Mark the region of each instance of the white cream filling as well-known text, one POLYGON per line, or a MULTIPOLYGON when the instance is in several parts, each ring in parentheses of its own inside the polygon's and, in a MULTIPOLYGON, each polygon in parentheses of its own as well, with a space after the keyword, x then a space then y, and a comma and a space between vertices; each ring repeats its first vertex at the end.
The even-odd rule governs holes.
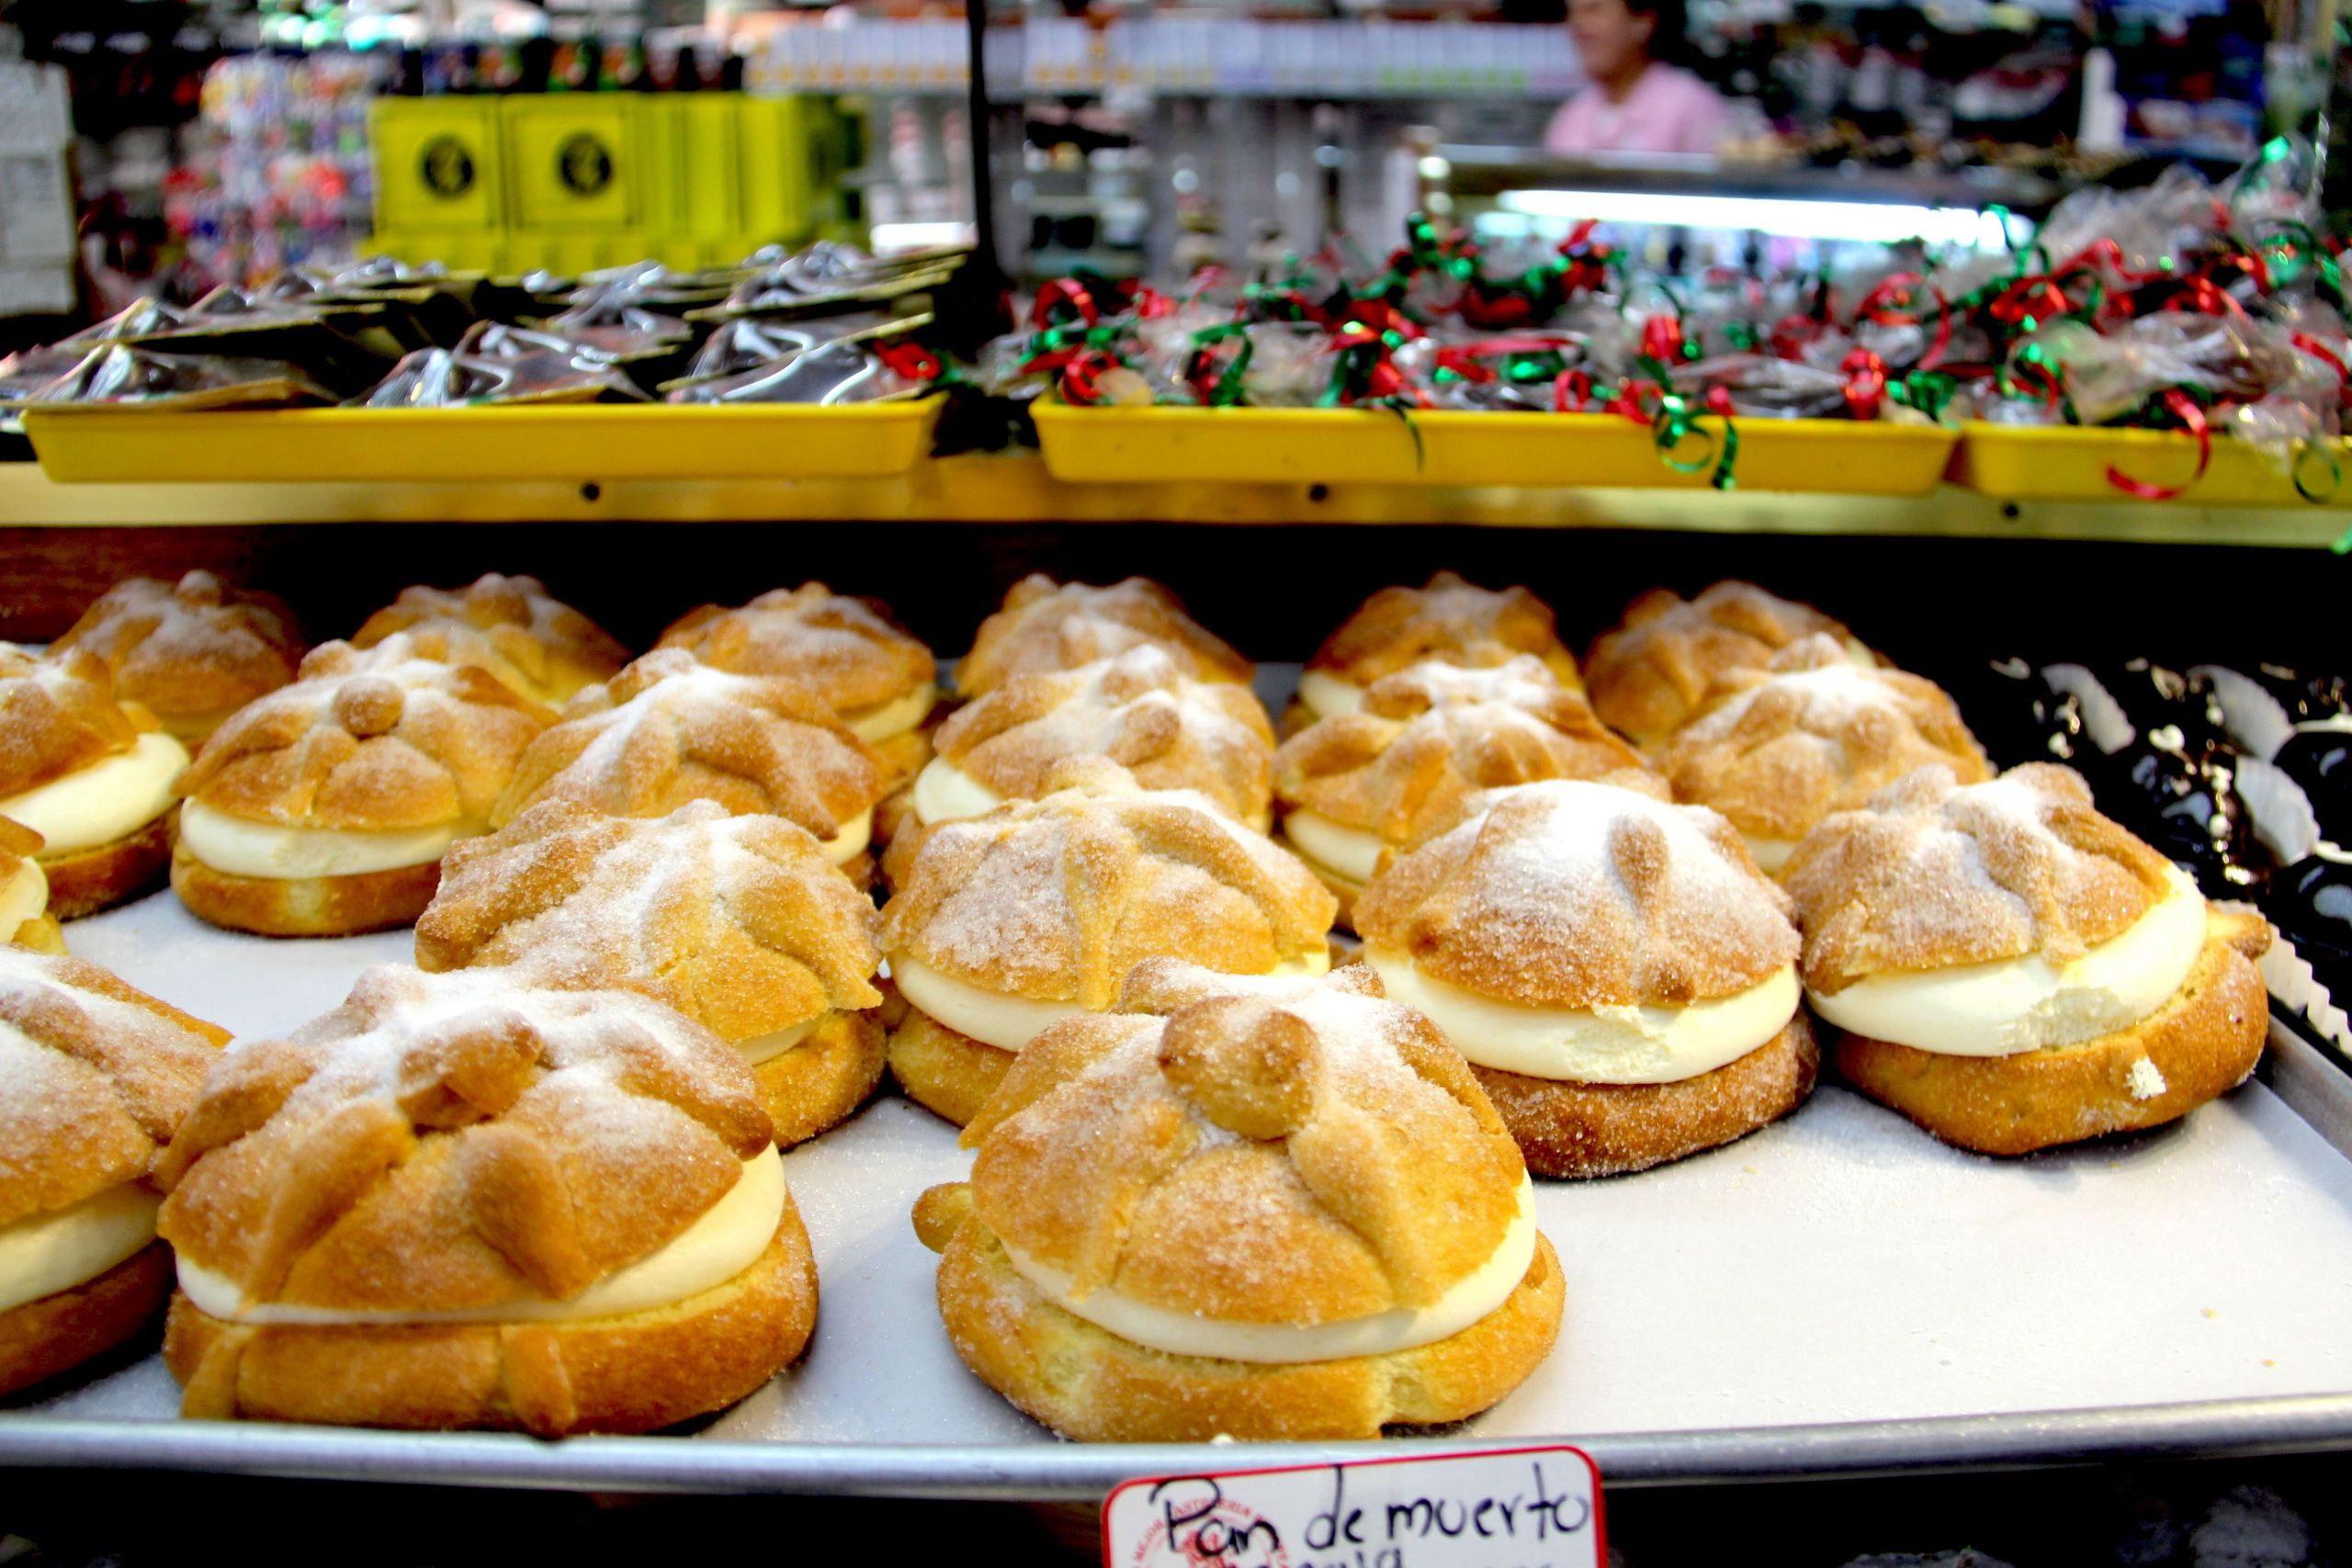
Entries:
MULTIPOLYGON (((1075 1000, 1040 1000, 995 993, 943 972, 908 954, 891 953, 888 967, 902 996, 910 1005, 943 1025, 977 1042, 1017 1054, 1048 1026, 1066 1018, 1084 1015, 1090 1010, 1075 1000)), ((1319 976, 1330 968, 1328 947, 1281 962, 1270 974, 1319 976)))
POLYGON ((235 1281, 178 1257, 178 1287, 199 1310, 217 1319, 247 1323, 303 1325, 576 1321, 618 1317, 674 1304, 729 1280, 753 1265, 769 1247, 783 1214, 787 1189, 779 1156, 772 1145, 743 1163, 741 1178, 711 1209, 662 1247, 608 1276, 569 1301, 526 1300, 479 1308, 417 1312, 343 1310, 246 1301, 235 1281))
POLYGON ((867 848, 871 841, 873 823, 873 807, 868 807, 848 822, 840 825, 840 829, 834 837, 821 841, 821 848, 831 863, 838 866, 844 864, 867 848))
POLYGON ((861 739, 872 744, 900 735, 918 727, 929 715, 937 702, 936 687, 927 683, 886 703, 843 718, 842 723, 861 739))
POLYGON ((173 802, 172 783, 190 760, 183 743, 164 731, 140 734, 133 747, 0 802, 0 813, 43 835, 42 857, 51 859, 110 843, 128 837, 166 812, 173 802))
POLYGON ((1751 857, 1759 868, 1769 875, 1776 875, 1785 865, 1799 841, 1758 835, 1742 833, 1751 857))
POLYGON ((1318 1325, 1249 1324, 1217 1320, 1139 1302, 1108 1288, 1075 1294, 1069 1277, 1006 1245, 1005 1250, 1013 1269, 1057 1306, 1132 1343, 1169 1353, 1255 1363, 1291 1364, 1383 1354, 1425 1345, 1457 1335, 1498 1310, 1523 1280, 1533 1258, 1537 1236, 1531 1183, 1522 1178, 1518 1211, 1504 1237, 1487 1260, 1430 1304, 1318 1325))
POLYGON ((1302 673, 1297 693, 1300 701, 1315 717, 1329 717, 1355 712, 1361 709, 1365 694, 1363 687, 1321 671, 1310 669, 1302 673))
POLYGON ((322 829, 254 822, 233 817, 190 798, 182 807, 180 835, 190 855, 206 866, 233 876, 287 880, 364 874, 436 863, 455 841, 473 830, 465 823, 451 822, 418 829, 375 830, 322 829))
POLYGON ((1284 833, 1306 857, 1357 884, 1368 882, 1386 844, 1377 834, 1340 824, 1307 808, 1293 809, 1283 819, 1284 833))
POLYGON ((1364 955, 1379 974, 1388 998, 1423 1011, 1469 1062, 1547 1080, 1611 1084, 1680 1082, 1736 1061, 1780 1034, 1799 1009, 1802 989, 1793 963, 1742 992, 1682 1006, 1613 1006, 1587 1010, 1534 1007, 1499 1001, 1423 975, 1408 956, 1367 948, 1364 955))
POLYGON ((131 1182, 110 1188, 63 1210, 31 1215, 0 1228, 0 1313, 84 1284, 120 1264, 153 1241, 160 1195, 131 1182))
POLYGON ((756 1066, 765 1063, 805 1041, 814 1032, 823 1014, 797 1025, 756 1036, 737 1043, 737 1049, 748 1065, 756 1066))
POLYGON ((37 919, 46 912, 48 887, 46 877, 34 859, 27 858, 6 884, 0 884, 0 944, 9 941, 25 922, 37 919))
POLYGON ((2038 954, 1937 970, 1871 975, 1832 995, 1812 992, 1808 998, 1817 1015, 1850 1032, 1948 1055, 2001 1056, 2089 1040, 2127 1027, 2163 1006, 2192 972, 2206 939, 2206 903, 2192 880, 2177 868, 2168 868, 2172 886, 2165 897, 2126 930, 2064 965, 2054 965, 2038 954))
POLYGON ((911 805, 918 820, 926 827, 983 816, 1002 803, 1003 798, 941 755, 934 755, 917 776, 911 794, 911 805))

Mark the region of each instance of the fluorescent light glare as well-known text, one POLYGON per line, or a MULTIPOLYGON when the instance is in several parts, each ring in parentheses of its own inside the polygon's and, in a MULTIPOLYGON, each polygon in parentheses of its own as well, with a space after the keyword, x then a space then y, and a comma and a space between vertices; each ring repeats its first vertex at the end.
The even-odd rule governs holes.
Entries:
POLYGON ((880 256, 931 248, 975 244, 978 236, 975 225, 967 221, 911 221, 874 223, 869 237, 874 253, 880 256))
POLYGON ((1892 243, 1916 238, 1936 244, 2001 250, 2007 243, 1999 214, 1965 207, 1934 208, 1915 205, 1606 191, 1525 190, 1502 193, 1497 204, 1504 209, 1537 218, 1762 232, 1796 238, 1892 243))

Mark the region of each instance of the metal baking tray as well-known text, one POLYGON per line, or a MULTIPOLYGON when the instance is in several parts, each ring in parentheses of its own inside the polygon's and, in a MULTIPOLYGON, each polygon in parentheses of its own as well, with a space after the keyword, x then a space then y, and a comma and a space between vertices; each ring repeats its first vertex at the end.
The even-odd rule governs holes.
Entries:
MULTIPOLYGON (((1559 1346, 1532 1379, 1490 1413, 1438 1435, 1365 1445, 1125 1447, 1059 1442, 970 1377, 952 1352, 933 1305, 933 1263, 908 1222, 917 1194, 968 1168, 952 1128, 895 1097, 785 1158, 820 1266, 820 1322, 808 1357, 741 1404, 680 1435, 564 1440, 179 1421, 174 1383, 150 1345, 0 1412, 0 1462, 602 1490, 757 1490, 1003 1498, 1096 1498, 1128 1476, 1542 1436, 1578 1442, 1613 1484, 2066 1462, 2125 1454, 2222 1454, 2352 1445, 2352 1077, 2277 1022, 2261 1077, 2170 1128, 2022 1159, 1993 1160, 1946 1149, 1894 1114, 1833 1085, 1789 1119, 1727 1147, 1633 1178, 1538 1186, 1538 1213, 1566 1273, 1567 1312, 1559 1346)), ((206 928, 164 893, 67 928, 73 951, 243 1036, 284 1029, 336 1003, 365 965, 409 957, 407 931, 336 941, 273 942, 206 928)))

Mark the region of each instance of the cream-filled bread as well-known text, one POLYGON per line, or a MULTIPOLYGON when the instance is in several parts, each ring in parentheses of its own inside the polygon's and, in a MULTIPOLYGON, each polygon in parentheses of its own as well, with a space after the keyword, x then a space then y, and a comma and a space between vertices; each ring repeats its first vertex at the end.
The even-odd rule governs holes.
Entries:
POLYGON ((1453 1420, 1492 1403, 1537 1364, 1555 1337, 1561 1301, 1556 1260, 1533 1223, 1532 1196, 1516 1147, 1461 1061, 1419 1014, 1380 999, 1378 979, 1359 965, 1319 980, 1237 979, 1158 958, 1136 967, 1121 1005, 1150 1010, 1062 1021, 1024 1052, 965 1135, 977 1151, 970 1184, 927 1192, 916 1213, 919 1235, 944 1254, 937 1293, 951 1338, 967 1364, 1019 1406, 1068 1436, 1094 1440, 1373 1436, 1387 1424, 1453 1420))
POLYGON ((142 888, 160 874, 169 856, 174 780, 187 761, 187 752, 143 707, 118 700, 110 666, 88 649, 71 649, 42 657, 0 643, 0 814, 40 837, 37 857, 47 881, 51 912, 66 919, 107 907, 142 888))
POLYGON ((895 984, 911 1010, 892 1035, 891 1066, 911 1096, 953 1121, 965 1122, 1015 1054, 1055 1021, 1110 1007, 1125 973, 1145 957, 1170 953, 1231 974, 1315 973, 1327 966, 1334 900, 1302 863, 1193 791, 1148 791, 1108 780, 925 830, 883 913, 882 943, 895 984))
POLYGON ((479 824, 455 820, 423 828, 375 831, 278 826, 244 820, 193 800, 183 807, 179 833, 192 857, 220 871, 244 877, 288 879, 356 874, 437 863, 452 844, 470 831, 480 831, 479 824))
POLYGON ((1985 783, 1962 784, 1946 766, 1926 766, 1878 792, 1864 808, 1832 815, 1804 840, 1782 874, 1805 926, 1804 976, 1813 1010, 1838 1030, 1837 1062, 1848 1079, 1951 1143, 2007 1155, 2167 1122, 2233 1086, 2251 1071, 2267 1032, 2264 987, 2251 962, 2270 942, 2265 921, 2210 909, 2189 876, 2097 810, 2081 778, 2064 767, 2030 763, 1985 783))
POLYGON ((722 1285, 752 1267, 770 1246, 785 1213, 788 1191, 778 1152, 771 1145, 743 1161, 741 1179, 680 1235, 569 1299, 509 1301, 494 1304, 438 1310, 331 1308, 253 1301, 233 1280, 185 1260, 177 1270, 178 1288, 195 1308, 210 1317, 235 1323, 323 1325, 584 1321, 620 1317, 674 1305, 722 1285))
POLYGON ((1635 1084, 1678 1082, 1729 1064, 1769 1043, 1784 1029, 1800 1006, 1802 991, 1793 962, 1741 992, 1682 1005, 1599 1006, 1584 1009, 1537 1008, 1499 1001, 1419 973, 1406 958, 1375 951, 1366 953, 1392 998, 1423 1011, 1474 1063, 1538 1078, 1594 1083, 1635 1084))
POLYGON ((1106 586, 1057 582, 1035 573, 1012 586, 1000 608, 978 627, 971 650, 956 664, 956 691, 967 697, 984 694, 1013 675, 1078 669, 1146 645, 1160 648, 1190 678, 1248 684, 1255 672, 1251 662, 1186 614, 1178 597, 1159 583, 1135 577, 1106 586))
POLYGON ((0 1314, 94 1280, 153 1244, 161 1195, 143 1184, 128 1183, 103 1190, 62 1211, 29 1216, 0 1227, 0 1314))
POLYGON ((430 899, 441 860, 455 842, 487 830, 491 814, 526 750, 553 716, 482 669, 418 658, 404 635, 393 635, 366 652, 338 642, 322 645, 304 660, 300 680, 243 708, 217 731, 176 786, 186 797, 173 870, 174 887, 193 911, 216 924, 277 935, 343 934, 412 921, 430 899))
POLYGON ((140 1330, 160 1308, 169 1289, 169 1254, 156 1244, 156 1163, 192 1106, 228 1034, 136 990, 96 965, 15 945, 0 947, 0 1394, 44 1381, 114 1347, 140 1330))
POLYGON ((1815 993, 1811 999, 1818 1016, 1840 1029, 1944 1055, 1997 1056, 2076 1043, 2120 1030, 2150 1015, 2178 990, 2196 964, 2207 939, 2207 906, 2192 878, 2177 867, 2168 867, 2170 886, 2144 913, 2116 935, 2057 964, 2039 952, 1950 968, 1871 973, 1833 993, 1815 993))
POLYGON ((536 578, 489 573, 461 590, 408 587, 388 606, 373 614, 349 639, 354 647, 368 649, 396 635, 402 637, 413 657, 483 669, 534 703, 558 707, 588 685, 611 678, 628 660, 626 649, 582 613, 550 596, 536 578))
POLYGON ((187 750, 175 738, 158 729, 139 734, 130 748, 28 790, 0 798, 0 813, 42 835, 45 853, 54 856, 92 849, 124 839, 168 812, 174 801, 173 784, 188 761, 187 750))
POLYGON ((146 707, 172 735, 190 743, 200 741, 239 707, 294 681, 305 647, 291 608, 275 595, 227 586, 210 572, 191 570, 175 583, 150 578, 129 579, 106 591, 51 647, 51 652, 83 647, 105 660, 113 671, 118 696, 146 707))
POLYGON ((893 766, 848 729, 816 694, 786 677, 738 675, 703 664, 684 649, 669 647, 639 659, 605 685, 584 690, 526 754, 491 820, 501 827, 540 800, 567 799, 612 816, 662 817, 693 800, 713 800, 731 813, 779 815, 820 839, 837 865, 859 859, 871 840, 873 808, 899 782, 893 766))
POLYGON ((817 1282, 806 1236, 782 1174, 751 1067, 718 1035, 635 991, 534 988, 498 966, 436 975, 388 965, 365 972, 343 1006, 280 1039, 247 1041, 222 1061, 157 1174, 168 1191, 158 1226, 178 1253, 179 1280, 164 1346, 188 1415, 430 1427, 516 1427, 543 1434, 656 1427, 731 1403, 799 1353, 814 1324, 817 1282))
POLYGON ((666 629, 657 646, 684 648, 707 665, 741 674, 785 676, 812 690, 858 738, 873 745, 919 728, 937 703, 935 661, 930 649, 901 628, 878 601, 836 594, 820 581, 791 590, 776 589, 732 609, 708 604, 690 612, 666 629))
POLYGON ((1616 626, 1598 637, 1585 657, 1583 674, 1596 712, 1609 725, 1645 746, 1662 741, 1690 717, 1718 678, 1735 670, 1761 668, 1788 645, 1815 634, 1827 634, 1858 664, 1877 662, 1844 626, 1811 606, 1781 598, 1751 583, 1730 581, 1716 582, 1687 602, 1667 589, 1651 590, 1628 605, 1616 626))
POLYGON ((1320 1362, 1407 1350, 1453 1337, 1500 1309, 1521 1284, 1533 1261, 1538 1239, 1531 1183, 1523 1178, 1518 1212, 1490 1257, 1445 1290, 1433 1303, 1311 1325, 1221 1322, 1138 1300, 1109 1286, 1081 1292, 1072 1276, 1007 1243, 1003 1250, 1011 1267, 1053 1304, 1125 1340, 1166 1354, 1272 1365, 1320 1362))
POLYGON ((1193 679, 1162 648, 1148 644, 1074 670, 1014 674, 949 717, 933 739, 936 755, 917 778, 911 803, 922 826, 982 815, 1008 799, 1033 799, 1053 792, 1077 761, 1099 757, 1118 764, 1146 789, 1196 789, 1237 819, 1263 830, 1269 825, 1273 736, 1264 712, 1245 685, 1193 679))
POLYGON ((876 912, 869 897, 838 870, 811 834, 772 815, 730 816, 718 802, 696 800, 661 818, 611 818, 560 798, 541 803, 493 835, 469 841, 451 854, 437 896, 416 924, 417 964, 428 971, 501 965, 533 986, 635 991, 664 1002, 730 1042, 752 1067, 783 1147, 814 1135, 849 1116, 876 1086, 884 1063, 876 912))
POLYGON ((1740 829, 1760 867, 1777 874, 1804 835, 1832 812, 1860 807, 1878 790, 1917 767, 1942 762, 1964 784, 1989 779, 1994 771, 1950 698, 1931 682, 1902 671, 1854 663, 1845 644, 1818 633, 1789 645, 1761 668, 1735 669, 1716 678, 1698 709, 1657 750, 1657 762, 1679 800, 1713 807, 1740 829))
POLYGON ((1461 667, 1437 662, 1417 664, 1376 681, 1355 710, 1317 720, 1290 738, 1275 755, 1275 792, 1283 810, 1282 835, 1347 900, 1371 878, 1383 853, 1408 844, 1477 790, 1553 778, 1610 778, 1648 771, 1639 753, 1600 723, 1580 695, 1560 684, 1550 667, 1532 655, 1518 655, 1494 666, 1461 667))
POLYGON ((1551 780, 1467 796, 1455 821, 1392 860, 1356 901, 1356 924, 1369 962, 1396 999, 1421 1008, 1471 1063, 1539 1174, 1585 1176, 1637 1168, 1726 1141, 1792 1110, 1810 1089, 1817 1057, 1803 1021, 1789 901, 1752 863, 1736 830, 1719 815, 1609 784, 1551 780))
POLYGON ((0 818, 0 942, 11 942, 52 953, 64 952, 57 921, 48 914, 48 884, 36 857, 41 846, 39 835, 5 818, 0 818))
POLYGON ((1303 671, 1297 697, 1309 720, 1353 713, 1362 707, 1365 691, 1375 682, 1418 665, 1430 663, 1473 669, 1493 668, 1526 657, 1539 661, 1559 685, 1580 690, 1577 661, 1557 636, 1553 610, 1522 586, 1495 592, 1470 583, 1453 571, 1440 571, 1420 588, 1389 587, 1372 595, 1318 649, 1303 671))

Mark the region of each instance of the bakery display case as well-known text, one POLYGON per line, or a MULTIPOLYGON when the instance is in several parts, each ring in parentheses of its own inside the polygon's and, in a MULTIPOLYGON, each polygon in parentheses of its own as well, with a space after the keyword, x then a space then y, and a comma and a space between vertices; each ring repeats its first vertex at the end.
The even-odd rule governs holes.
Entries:
MULTIPOLYGON (((1612 1489, 2315 1454, 2352 1448, 2352 692, 2341 253, 2308 143, 2284 134, 2235 170, 2086 185, 2078 154, 1837 172, 1408 143, 1376 244, 1267 243, 1222 270, 1044 265, 1087 246, 907 248, 826 191, 822 222, 689 221, 707 191, 640 168, 562 254, 429 254, 434 229, 394 254, 160 295, 0 359, 0 1466, 567 1491, 728 1493, 1092 1506, 1136 1478, 1575 1446, 1612 1489), (1855 234, 1751 231, 1744 214, 1785 204, 1855 234), (624 209, 696 230, 691 252, 639 244, 624 209)), ((944 18, 780 25, 741 101, 421 92, 373 116, 419 161, 436 126, 504 126, 478 170, 557 152, 594 120, 613 148, 922 41, 882 86, 942 95, 944 18)), ((1209 24, 1035 19, 1016 85, 1030 98, 1115 97, 1175 73, 1209 24)), ((1266 70, 1227 73, 1127 115, 1135 124, 1335 126, 1293 111, 1298 37, 1351 38, 1356 22, 1240 19, 1266 70)), ((1415 40, 1525 38, 1480 67, 1521 96, 1562 73, 1561 28, 1402 20, 1351 80, 1367 107, 1487 79, 1402 80, 1415 40)))
MULTIPOLYGON (((1481 623, 1529 702, 1589 714, 1559 676, 1576 671, 1608 720, 1641 737, 1676 724, 1645 644, 1592 644, 1644 587, 1759 578, 1828 612, 1804 624, 1763 619, 1772 639, 1824 628, 1941 686, 1995 767, 2076 746, 2101 808, 2227 894, 2288 897, 2282 867, 2242 829, 2200 856, 2163 837, 2168 795, 2133 796, 2141 741, 2094 759, 2085 722, 2115 705, 2153 736, 2188 700, 2127 672, 2138 651, 2245 672, 2324 735, 2324 682, 2296 699, 2272 667, 2324 669, 2342 568, 2323 550, 2123 541, 1601 528, 1496 529, 1445 523, 1328 525, 831 521, 781 526, 674 522, 23 528, 10 536, 12 630, 52 636, 97 581, 198 564, 285 596, 313 635, 368 626, 372 608, 408 605, 368 635, 410 647, 432 610, 548 637, 549 615, 485 586, 464 599, 400 593, 496 561, 534 567, 625 651, 673 643, 652 661, 776 667, 823 600, 779 594, 729 619, 691 606, 805 575, 886 592, 912 637, 859 619, 865 660, 899 673, 830 698, 863 712, 904 695, 901 646, 976 655, 956 689, 1012 682, 965 706, 971 732, 939 742, 966 783, 1022 787, 979 749, 1006 735, 1037 772, 1039 737, 987 716, 990 702, 1087 714, 1119 694, 1032 671, 1151 636, 1170 650, 1125 700, 1206 674, 1253 674, 1261 710, 1289 732, 1366 693, 1348 732, 1387 739, 1416 680, 1393 650, 1450 631, 1408 604, 1322 643, 1368 594, 1445 570, 1533 591, 1481 623), (1024 573, 1104 583, 1140 565, 1175 589, 1197 622, 1148 602, 1078 618, 1084 639, 1034 621, 1036 588, 1018 589, 999 636, 980 624, 1024 573), (2203 596, 2195 620, 2152 629, 2143 608, 2159 583, 2203 596), (2101 682, 1992 670, 2014 653, 2030 673, 2075 656, 2101 682), (2262 881, 2235 890, 2225 879, 2242 859, 2262 881)), ((1868 1096, 1863 1065, 1809 1074, 1730 1142, 1633 1174, 1535 1183, 1532 1216, 1556 1256, 1563 1314, 1556 1345, 1467 1425, 1359 1444, 1309 1438, 1246 1453, 1298 1461, 1571 1435, 1613 1485, 2334 1447, 2352 1433, 2352 1401, 2324 1315, 2341 1293, 2352 1078, 2276 987, 2254 1078, 2160 1129, 2027 1155, 1984 1156, 1946 1145, 1868 1096), (2263 1224, 2243 1224, 2247 1192, 2261 1192, 2263 1224), (1660 1269, 1661 1250, 1710 1261, 1660 1269)), ((1083 1422, 983 1354, 975 1379, 932 1305, 939 1245, 970 1221, 968 1201, 923 1195, 967 1179, 973 1156, 931 1103, 968 1065, 921 1061, 905 1020, 898 1083, 780 1159, 821 1281, 816 1329, 800 1360, 717 1416, 672 1434, 543 1439, 481 1432, 401 1432, 329 1423, 187 1421, 165 1360, 137 1348, 14 1403, 0 1423, 7 1461, 544 1486, 1091 1499, 1126 1476, 1229 1465, 1234 1450, 1182 1441, 1060 1443, 987 1385, 1061 1424, 1083 1422)), ((63 927, 74 955, 243 1038, 272 1038, 334 1008, 374 965, 501 963, 567 929, 605 964, 623 886, 658 863, 673 888, 704 886, 684 836, 779 820, 703 807, 619 840, 607 827, 674 804, 661 798, 529 806, 517 824, 448 860, 437 907, 414 931, 269 940, 209 924, 202 902, 166 889, 63 927), (551 840, 599 844, 602 860, 544 915, 514 900, 551 840)), ((1597 728, 1546 769, 1642 768, 1641 754, 1597 728)), ((1340 799, 1274 779, 1281 807, 1345 826, 1340 799)), ((1351 927, 1378 947, 1418 913, 1356 907, 1351 927)), ((2228 815, 2260 792, 2199 774, 2228 815)), ((868 1007, 854 962, 827 1006, 868 1007)), ((243 1414, 305 1415, 257 1384, 243 1414)), ((945 815, 895 824, 900 837, 962 829, 945 815)), ((1004 881, 979 869, 949 880, 974 897, 1004 881)), ((812 835, 799 882, 827 877, 812 835)), ((189 609, 220 596, 181 585, 189 609)))

